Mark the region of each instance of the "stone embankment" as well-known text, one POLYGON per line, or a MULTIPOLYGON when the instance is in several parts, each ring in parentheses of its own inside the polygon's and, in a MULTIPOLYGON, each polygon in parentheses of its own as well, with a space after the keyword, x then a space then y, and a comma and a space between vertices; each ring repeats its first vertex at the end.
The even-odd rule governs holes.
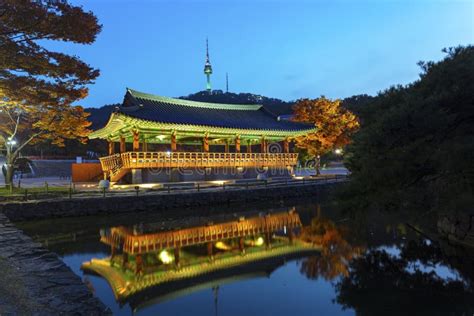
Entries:
POLYGON ((0 209, 11 221, 20 221, 64 217, 73 217, 145 211, 154 212, 160 212, 172 209, 207 206, 224 205, 235 203, 260 202, 278 200, 282 201, 295 198, 317 196, 324 196, 331 192, 335 187, 345 182, 345 180, 339 180, 332 182, 312 183, 303 185, 258 187, 248 189, 216 190, 185 192, 158 193, 154 192, 142 193, 138 195, 121 195, 101 197, 77 197, 70 199, 66 198, 62 199, 1 203, 0 209))
POLYGON ((0 213, 0 315, 112 315, 104 304, 94 297, 88 287, 62 262, 58 256, 48 251, 25 235, 12 224, 4 214, 0 213))

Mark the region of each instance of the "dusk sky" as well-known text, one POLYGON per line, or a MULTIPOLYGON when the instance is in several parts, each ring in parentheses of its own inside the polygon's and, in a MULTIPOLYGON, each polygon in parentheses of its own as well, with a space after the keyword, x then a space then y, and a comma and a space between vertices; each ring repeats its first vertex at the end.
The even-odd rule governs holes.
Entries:
POLYGON ((357 94, 374 94, 394 84, 406 84, 416 79, 420 71, 416 63, 420 60, 440 60, 443 56, 441 48, 474 43, 474 5, 472 1, 255 1, 137 1, 76 0, 72 2, 96 13, 103 28, 95 43, 89 46, 69 44, 52 44, 53 48, 75 54, 101 71, 101 75, 90 89, 89 96, 78 103, 88 107, 121 102, 127 87, 146 92, 166 96, 181 96, 206 89, 203 69, 205 58, 205 39, 209 37, 210 57, 214 72, 211 78, 213 89, 225 89, 225 73, 229 72, 229 91, 234 92, 248 92, 289 100, 306 97, 313 98, 322 95, 333 98, 342 98, 357 94))

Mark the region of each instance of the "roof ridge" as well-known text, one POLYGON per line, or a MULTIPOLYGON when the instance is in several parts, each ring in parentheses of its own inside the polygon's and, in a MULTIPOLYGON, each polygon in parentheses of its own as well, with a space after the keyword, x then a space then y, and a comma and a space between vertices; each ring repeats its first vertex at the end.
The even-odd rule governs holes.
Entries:
POLYGON ((184 106, 213 109, 234 110, 243 110, 254 111, 262 109, 262 105, 256 104, 232 104, 214 103, 195 101, 174 98, 155 95, 150 94, 127 88, 127 92, 131 94, 133 97, 146 99, 154 101, 164 102, 184 106))

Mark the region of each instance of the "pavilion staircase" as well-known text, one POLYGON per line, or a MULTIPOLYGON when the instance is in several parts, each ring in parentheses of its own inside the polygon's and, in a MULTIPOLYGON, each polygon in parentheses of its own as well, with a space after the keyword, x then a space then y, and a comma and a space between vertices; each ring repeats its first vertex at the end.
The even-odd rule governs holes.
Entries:
POLYGON ((130 169, 123 166, 123 162, 121 154, 115 154, 113 155, 101 158, 100 159, 102 166, 103 171, 108 173, 111 182, 117 182, 122 178, 128 173, 130 169))

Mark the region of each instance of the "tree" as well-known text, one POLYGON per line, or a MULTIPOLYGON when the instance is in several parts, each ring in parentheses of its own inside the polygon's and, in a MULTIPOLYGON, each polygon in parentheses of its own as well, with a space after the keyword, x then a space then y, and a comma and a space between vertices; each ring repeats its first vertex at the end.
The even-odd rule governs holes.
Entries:
POLYGON ((457 212, 472 211, 474 180, 474 81, 474 46, 445 49, 446 57, 438 62, 420 62, 421 72, 419 80, 408 85, 391 87, 368 102, 360 113, 361 129, 353 136, 353 141, 347 148, 348 155, 347 166, 351 172, 350 195, 360 199, 364 208, 371 207, 400 212, 409 209, 414 212, 456 211, 457 212))
POLYGON ((71 42, 81 44, 92 44, 101 29, 96 17, 90 12, 85 12, 81 7, 73 6, 62 0, 53 1, 4 0, 0 4, 0 143, 6 149, 6 184, 12 184, 13 166, 21 151, 25 146, 45 140, 50 140, 54 145, 63 146, 65 139, 79 139, 84 142, 88 132, 87 115, 80 106, 72 106, 72 103, 87 96, 88 90, 86 86, 99 76, 99 71, 91 67, 76 57, 52 51, 41 45, 47 45, 47 40, 71 42))
POLYGON ((311 220, 311 225, 302 228, 300 237, 301 239, 321 246, 321 252, 317 255, 310 256, 302 260, 301 264, 300 271, 310 279, 318 279, 320 276, 326 280, 330 281, 340 276, 348 276, 349 272, 349 262, 361 254, 363 250, 363 247, 351 245, 346 239, 344 232, 348 230, 343 227, 338 226, 331 220, 317 216, 311 220))
MULTIPOLYGON (((348 275, 336 282, 335 287, 337 296, 335 301, 345 309, 353 309, 357 315, 471 315, 474 311, 474 290, 471 280, 465 275, 459 278, 444 277, 437 267, 445 267, 451 270, 453 266, 447 261, 437 246, 432 244, 428 245, 425 240, 411 240, 399 246, 400 255, 396 255, 382 248, 375 248, 371 249, 361 256, 355 258, 351 261, 348 275)), ((468 257, 456 259, 463 262, 466 270, 471 270, 472 262, 468 257)))
POLYGON ((348 110, 343 108, 340 100, 331 101, 323 96, 315 100, 305 99, 300 100, 294 105, 293 110, 295 115, 293 120, 299 122, 310 123, 314 124, 317 130, 313 133, 296 138, 296 146, 307 150, 310 155, 316 157, 316 174, 320 175, 320 156, 332 150, 337 147, 342 147, 346 145, 350 142, 351 136, 358 128, 359 124, 355 115, 348 110))

